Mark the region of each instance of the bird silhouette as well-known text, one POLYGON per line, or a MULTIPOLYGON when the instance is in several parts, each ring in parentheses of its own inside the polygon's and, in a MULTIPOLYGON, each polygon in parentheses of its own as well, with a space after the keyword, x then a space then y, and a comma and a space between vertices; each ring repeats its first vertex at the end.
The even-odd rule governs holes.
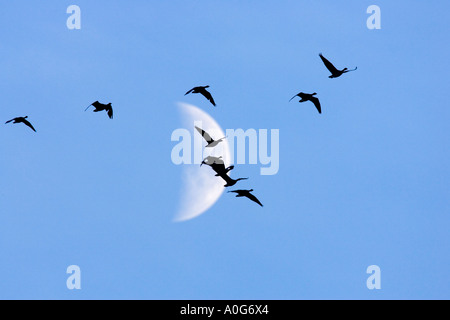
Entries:
POLYGON ((214 147, 224 140, 227 137, 222 138, 218 140, 214 140, 207 132, 200 128, 196 126, 195 127, 196 129, 202 136, 208 144, 206 146, 207 148, 211 148, 214 147))
POLYGON ((217 163, 223 163, 222 156, 217 157, 211 156, 207 156, 202 162, 200 166, 204 165, 202 164, 209 165, 217 163))
POLYGON ((21 123, 25 124, 26 125, 31 128, 34 132, 36 132, 35 128, 32 125, 28 120, 25 120, 29 117, 27 116, 23 117, 17 117, 6 122, 5 124, 7 124, 13 122, 14 124, 21 123))
POLYGON ((201 94, 215 106, 216 106, 216 104, 210 92, 205 89, 210 87, 209 86, 209 85, 205 86, 198 86, 193 88, 187 92, 186 93, 185 95, 192 93, 199 93, 201 94))
POLYGON ((232 165, 228 167, 225 167, 224 161, 223 161, 221 156, 219 157, 207 156, 202 162, 200 166, 201 166, 205 164, 209 166, 216 172, 216 176, 220 176, 220 174, 226 174, 230 171, 234 169, 234 166, 232 165))
POLYGON ((251 200, 255 202, 261 206, 262 208, 263 206, 263 204, 252 194, 250 193, 254 191, 255 190, 251 189, 249 190, 241 190, 227 191, 230 193, 235 193, 237 194, 236 197, 246 197, 251 200))
POLYGON ((300 97, 302 99, 298 102, 302 103, 308 101, 314 102, 313 103, 320 114, 322 113, 321 108, 320 102, 318 98, 313 96, 317 95, 317 93, 315 92, 311 94, 300 92, 289 100, 290 101, 296 97, 300 97))
POLYGON ((217 172, 217 175, 215 176, 220 176, 221 178, 225 180, 226 184, 225 183, 224 187, 228 187, 233 186, 238 182, 242 180, 246 180, 249 178, 243 178, 233 179, 228 175, 228 171, 219 169, 219 170, 215 171, 217 172))
POLYGON ((113 119, 113 111, 111 103, 105 104, 100 103, 99 101, 95 101, 84 110, 86 111, 90 108, 88 107, 94 106, 95 109, 94 112, 106 111, 110 119, 113 119))
POLYGON ((350 70, 346 68, 339 70, 328 60, 320 53, 319 55, 327 69, 331 72, 331 76, 328 77, 331 78, 335 78, 339 77, 343 74, 348 72, 357 70, 357 66, 355 69, 350 70))

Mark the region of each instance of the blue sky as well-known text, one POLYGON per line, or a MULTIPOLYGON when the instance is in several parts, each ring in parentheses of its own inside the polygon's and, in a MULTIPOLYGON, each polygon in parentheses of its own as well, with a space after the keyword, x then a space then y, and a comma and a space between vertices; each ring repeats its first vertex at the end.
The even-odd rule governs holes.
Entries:
POLYGON ((0 129, 0 257, 0 299, 449 299, 450 293, 447 277, 449 258, 449 142, 448 74, 450 70, 445 54, 449 51, 447 14, 450 4, 443 1, 381 1, 367 1, 137 1, 47 1, 44 5, 30 0, 4 3, 0 12, 0 115, 4 122, 16 116, 29 116, 38 133, 20 125, 3 125, 0 129), (239 165, 232 174, 251 177, 238 186, 253 189, 265 207, 225 194, 206 214, 185 223, 172 223, 180 198, 182 168, 171 163, 171 132, 181 126, 176 101, 194 104, 208 112, 225 129, 280 129, 280 172, 275 176, 260 176, 260 165, 239 165), (332 80, 317 54, 321 52, 340 68, 359 66, 357 71, 332 80), (287 101, 299 91, 317 92, 324 112, 320 116, 311 104, 287 101), (218 107, 213 109, 200 95, 183 96, 192 86, 209 84, 218 107), (66 267, 77 264, 81 269, 82 290, 66 289, 66 267), (366 268, 371 265, 380 266, 382 289, 371 291, 366 288, 366 268), (66 8, 73 3, 81 8, 81 30, 66 29, 66 8), (110 121, 104 113, 82 112, 94 100, 113 103, 115 119, 110 121), (366 8, 373 3, 381 7, 381 30, 368 30, 366 8))

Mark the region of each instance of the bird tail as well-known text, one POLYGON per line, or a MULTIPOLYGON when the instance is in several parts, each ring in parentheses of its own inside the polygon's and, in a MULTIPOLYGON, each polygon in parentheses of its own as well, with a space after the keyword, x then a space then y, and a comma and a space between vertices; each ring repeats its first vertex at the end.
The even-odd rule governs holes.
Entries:
POLYGON ((91 104, 84 110, 86 111, 93 105, 91 104))
POLYGON ((353 68, 355 69, 347 70, 346 73, 349 72, 357 70, 357 67, 353 68))

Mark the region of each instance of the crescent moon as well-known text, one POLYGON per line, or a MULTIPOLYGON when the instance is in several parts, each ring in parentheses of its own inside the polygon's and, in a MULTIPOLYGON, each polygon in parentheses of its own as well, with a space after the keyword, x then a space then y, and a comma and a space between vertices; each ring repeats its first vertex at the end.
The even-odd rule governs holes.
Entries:
POLYGON ((216 203, 224 192, 224 182, 220 177, 216 177, 214 171, 206 165, 200 166, 201 161, 208 155, 217 156, 221 156, 226 166, 230 165, 231 154, 229 145, 226 139, 213 148, 203 148, 205 143, 202 137, 194 130, 194 125, 199 125, 206 131, 211 134, 213 138, 219 139, 225 137, 225 133, 216 121, 209 114, 195 106, 184 103, 177 103, 182 117, 184 127, 191 132, 193 149, 192 153, 195 159, 195 147, 203 147, 201 151, 197 153, 197 159, 194 160, 194 164, 184 165, 182 176, 183 183, 181 191, 181 199, 179 209, 174 218, 174 222, 180 222, 189 220, 197 217, 204 213, 216 203))

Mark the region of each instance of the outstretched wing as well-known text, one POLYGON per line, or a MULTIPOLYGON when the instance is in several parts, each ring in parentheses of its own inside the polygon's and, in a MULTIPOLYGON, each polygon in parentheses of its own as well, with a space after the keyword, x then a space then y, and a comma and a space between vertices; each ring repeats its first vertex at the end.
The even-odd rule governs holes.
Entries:
POLYGON ((210 92, 209 92, 205 89, 204 88, 201 92, 202 95, 207 99, 215 106, 216 106, 216 104, 210 92))
POLYGON ((24 119, 23 118, 22 122, 29 127, 35 132, 37 131, 35 129, 30 122, 24 119))
POLYGON ((209 145, 209 143, 214 142, 214 140, 212 138, 207 132, 196 126, 195 127, 196 129, 202 136, 206 141, 209 145))
POLYGON ((260 205, 262 207, 263 207, 262 203, 252 194, 251 193, 247 193, 246 196, 246 197, 260 205))
POLYGON ((333 64, 328 60, 320 53, 319 55, 327 69, 333 74, 339 72, 333 64))
POLYGON ((105 110, 107 110, 107 113, 110 119, 113 119, 113 110, 111 106, 107 106, 109 107, 105 110))
POLYGON ((316 108, 320 114, 322 113, 321 110, 321 105, 319 99, 315 97, 313 97, 309 100, 312 102, 313 102, 316 108))

